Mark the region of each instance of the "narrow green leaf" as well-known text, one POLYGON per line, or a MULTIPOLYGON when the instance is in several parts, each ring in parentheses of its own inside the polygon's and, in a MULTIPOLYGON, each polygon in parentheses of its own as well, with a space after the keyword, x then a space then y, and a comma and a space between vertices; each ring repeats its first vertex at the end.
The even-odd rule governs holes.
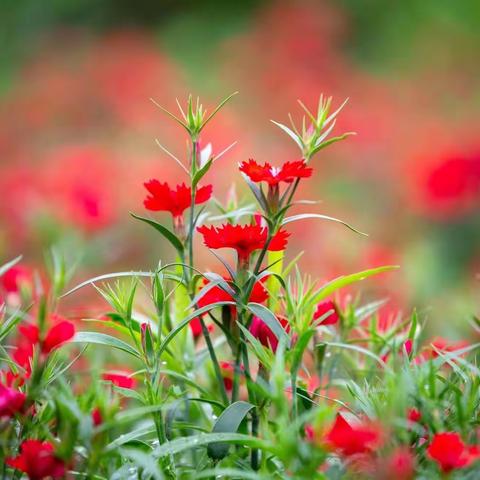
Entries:
POLYGON ((159 349, 158 356, 160 356, 174 337, 180 333, 182 329, 186 327, 192 319, 201 315, 217 307, 227 305, 236 305, 236 303, 232 301, 226 301, 222 302, 217 302, 206 306, 196 310, 189 315, 184 319, 173 329, 169 333, 165 338, 162 343, 159 349))
POLYGON ((283 130, 288 135, 293 139, 300 149, 303 149, 303 146, 301 140, 300 140, 298 135, 289 128, 283 124, 280 123, 273 120, 271 120, 271 122, 283 130))
POLYGON ((93 332, 77 332, 73 339, 72 338, 71 343, 85 343, 103 345, 103 346, 112 347, 130 354, 138 358, 142 358, 141 357, 140 353, 134 348, 125 342, 109 335, 103 333, 93 332))
POLYGON ((337 290, 349 285, 363 280, 369 277, 385 272, 394 270, 401 267, 393 265, 389 266, 384 266, 366 270, 353 274, 339 277, 319 288, 310 300, 309 304, 315 304, 327 297, 337 290))
POLYGON ((169 455, 173 455, 190 449, 207 445, 216 442, 224 442, 258 448, 265 450, 271 450, 271 448, 265 444, 265 442, 257 438, 247 435, 235 433, 201 433, 201 434, 185 437, 178 438, 172 441, 163 444, 156 448, 153 454, 157 459, 169 455))
POLYGON ((16 257, 16 258, 1 266, 0 267, 0 277, 4 275, 5 273, 19 262, 21 261, 22 257, 22 255, 20 255, 16 257))
POLYGON ((67 296, 86 286, 91 285, 97 282, 111 279, 115 278, 126 277, 132 277, 130 276, 139 277, 154 277, 155 273, 151 272, 139 271, 126 271, 124 272, 118 272, 106 274, 91 278, 79 284, 70 290, 63 294, 60 298, 66 297, 67 296))
POLYGON ((160 233, 161 233, 164 238, 168 240, 171 244, 177 251, 182 258, 183 256, 184 246, 178 237, 172 232, 170 230, 154 220, 150 219, 131 213, 131 216, 150 225, 154 228, 160 233))
POLYGON ((258 317, 267 325, 277 338, 279 342, 283 339, 286 343, 287 346, 290 346, 290 338, 280 323, 277 318, 268 308, 261 304, 253 302, 248 302, 247 307, 254 315, 258 317))
MULTIPOLYGON (((226 408, 218 418, 213 426, 212 433, 235 433, 246 416, 247 414, 254 406, 247 402, 241 401, 237 401, 226 408)), ((212 443, 208 445, 207 452, 210 458, 217 460, 224 458, 228 453, 229 445, 224 443, 212 443)))
POLYGON ((321 219, 336 222, 341 224, 345 226, 354 232, 364 236, 368 236, 368 234, 362 232, 356 229, 349 224, 339 219, 332 217, 324 215, 318 214, 310 214, 300 214, 288 217, 287 217, 282 221, 282 225, 285 225, 289 223, 304 219, 321 219))
POLYGON ((198 184, 201 180, 206 174, 209 170, 213 162, 213 157, 206 162, 204 166, 199 169, 195 174, 192 180, 192 186, 194 190, 198 184))

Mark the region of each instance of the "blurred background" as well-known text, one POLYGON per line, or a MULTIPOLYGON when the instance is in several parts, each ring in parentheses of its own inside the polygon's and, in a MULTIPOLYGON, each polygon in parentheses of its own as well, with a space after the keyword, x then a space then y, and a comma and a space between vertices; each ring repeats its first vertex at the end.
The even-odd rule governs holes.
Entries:
MULTIPOLYGON (((468 319, 479 312, 480 214, 480 3, 476 0, 406 0, 387 3, 381 0, 241 1, 114 0, 73 2, 61 0, 47 2, 3 0, 0 17, 0 264, 22 253, 25 269, 41 268, 47 248, 56 243, 79 265, 74 282, 101 273, 154 268, 159 258, 168 262, 174 253, 152 231, 130 218, 129 210, 143 215, 144 181, 152 177, 175 184, 184 180, 182 170, 157 147, 155 139, 185 159, 185 136, 149 99, 174 110, 176 97, 183 100, 192 92, 210 109, 229 92, 240 91, 205 132, 200 141, 217 153, 235 141, 239 142, 206 177, 220 202, 232 197, 232 183, 240 204, 251 203, 237 170, 239 161, 251 158, 276 165, 298 157, 292 141, 268 120, 286 122, 289 111, 299 120, 298 97, 314 109, 320 93, 334 97, 334 106, 349 98, 335 132, 356 131, 358 135, 325 150, 314 161, 315 177, 304 182, 299 198, 322 200, 307 210, 339 217, 370 234, 366 239, 338 226, 313 220, 292 225, 291 257, 305 249, 300 263, 306 272, 326 282, 336 276, 385 264, 400 264, 401 270, 365 283, 361 296, 390 299, 381 314, 386 321, 398 312, 409 314, 415 305, 427 320, 431 333, 460 337, 469 330, 468 319)), ((215 270, 219 263, 205 251, 201 266, 215 270)))

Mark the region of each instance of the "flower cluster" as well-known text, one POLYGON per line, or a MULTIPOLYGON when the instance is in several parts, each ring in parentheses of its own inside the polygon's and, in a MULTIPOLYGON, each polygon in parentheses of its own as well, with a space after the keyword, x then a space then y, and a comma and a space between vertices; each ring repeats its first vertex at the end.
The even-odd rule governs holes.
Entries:
POLYGON ((480 403, 475 352, 479 344, 430 337, 416 310, 410 315, 397 314, 385 320, 384 301, 350 291, 359 282, 397 268, 389 264, 319 282, 303 272, 300 253, 290 258, 286 249, 295 230, 289 226, 298 220, 329 220, 359 232, 339 219, 318 213, 294 213, 311 202, 296 202, 299 183, 313 175, 316 154, 346 136, 329 137, 341 108, 331 113, 331 100, 321 97, 316 113, 301 105, 306 115, 301 127, 278 124, 298 145, 300 158, 277 167, 252 160, 243 161, 238 168, 257 203, 254 208, 231 197, 225 206, 212 197, 213 185, 200 186, 219 158, 200 148, 202 131, 228 99, 210 112, 191 98, 178 114, 167 112, 189 137, 188 168, 178 159, 187 177, 173 189, 164 179, 147 181, 144 207, 151 212, 169 212, 174 224, 165 225, 150 217, 132 216, 150 226, 175 249, 175 261, 160 260, 153 269, 111 273, 89 279, 65 292, 68 270, 63 259, 54 253, 48 274, 39 275, 16 259, 0 267, 0 335, 2 364, 0 370, 0 456, 6 477, 17 478, 22 474, 33 480, 79 477, 92 478, 236 478, 409 480, 454 475, 468 479, 478 476, 480 457, 478 438, 478 407, 480 403), (102 299, 101 315, 82 312, 75 324, 62 315, 70 305, 63 299, 90 285, 102 299), (212 261, 211 270, 203 270, 206 261, 212 261), (43 276, 49 288, 39 288, 43 276))

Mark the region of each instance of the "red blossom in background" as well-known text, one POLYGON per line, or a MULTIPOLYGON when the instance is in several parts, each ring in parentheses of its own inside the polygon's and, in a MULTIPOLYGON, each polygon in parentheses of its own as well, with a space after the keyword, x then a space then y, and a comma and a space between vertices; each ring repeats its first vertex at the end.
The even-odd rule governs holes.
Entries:
POLYGON ((325 315, 329 312, 332 312, 318 324, 322 325, 331 325, 336 324, 339 320, 339 316, 337 308, 333 301, 325 301, 318 304, 315 312, 313 318, 315 320, 317 320, 325 315))
MULTIPOLYGON (((202 333, 202 328, 200 320, 198 317, 196 317, 190 321, 189 324, 190 329, 194 338, 199 338, 202 333)), ((214 325, 208 323, 207 328, 210 333, 214 330, 214 325)))
POLYGON ((42 340, 38 326, 33 324, 26 324, 20 325, 19 330, 20 335, 16 349, 13 354, 13 357, 17 363, 27 370, 27 376, 30 371, 30 364, 34 348, 37 344, 40 346, 42 354, 47 355, 52 351, 72 339, 75 334, 75 329, 74 324, 57 315, 52 315, 50 318, 56 323, 49 328, 42 340))
POLYGON ((447 473, 453 470, 469 466, 475 461, 480 458, 480 449, 476 446, 466 446, 458 433, 454 432, 439 433, 434 435, 432 441, 427 449, 427 455, 438 464, 442 471, 447 473))
POLYGON ((98 407, 93 410, 91 415, 92 421, 94 426, 99 426, 103 421, 102 414, 99 408, 98 407))
POLYGON ((357 421, 349 423, 345 419, 342 414, 338 414, 334 423, 330 430, 326 433, 324 440, 326 444, 335 450, 339 451, 342 455, 347 456, 372 452, 382 444, 382 432, 379 426, 367 421, 357 421))
POLYGON ((70 322, 65 320, 61 320, 61 321, 49 329, 44 339, 41 343, 42 347, 42 353, 49 354, 53 350, 71 339, 75 334, 75 329, 74 325, 70 322))
POLYGON ((11 467, 26 473, 31 480, 41 480, 47 478, 59 478, 64 476, 66 468, 64 462, 55 456, 53 445, 49 442, 43 442, 36 440, 25 440, 20 447, 20 454, 16 457, 6 459, 6 464, 11 467))
MULTIPOLYGON (((225 224, 219 227, 213 227, 202 226, 196 229, 204 236, 204 244, 209 248, 215 249, 228 248, 236 249, 239 259, 244 261, 248 260, 252 252, 262 249, 266 244, 268 232, 267 228, 259 225, 237 225, 225 224)), ((289 235, 285 230, 279 230, 274 236, 268 247, 268 251, 281 251, 285 249, 287 244, 287 239, 289 235)))
POLYGON ((471 344, 469 342, 462 340, 454 342, 441 337, 435 337, 428 345, 413 361, 418 364, 426 361, 437 358, 439 355, 437 351, 444 353, 455 352, 463 349, 469 346, 471 344))
POLYGON ((26 396, 25 394, 15 389, 0 383, 0 418, 6 416, 12 416, 17 413, 21 411, 25 402, 26 396))
POLYGON ((418 409, 414 408, 410 408, 407 412, 407 418, 410 422, 415 423, 419 422, 421 419, 422 415, 420 411, 418 409))
MULTIPOLYGON (((160 183, 156 178, 144 183, 144 184, 150 195, 145 198, 144 203, 145 208, 152 211, 167 211, 171 213, 174 218, 181 217, 186 209, 190 207, 191 203, 191 188, 186 186, 185 183, 177 185, 176 190, 169 187, 168 183, 160 183)), ((195 204, 199 204, 204 203, 209 200, 212 194, 212 185, 208 185, 203 187, 198 188, 195 197, 195 204)))
POLYGON ((463 214, 472 210, 480 199, 480 155, 469 155, 453 154, 445 155, 426 167, 420 179, 424 204, 428 211, 437 216, 442 214, 447 216, 463 214))
POLYGON ((27 267, 20 265, 15 265, 12 267, 0 277, 0 288, 7 294, 19 294, 23 287, 31 287, 33 280, 33 273, 31 269, 27 267))
MULTIPOLYGON (((266 324, 261 319, 257 317, 253 317, 249 330, 252 335, 260 341, 262 345, 271 348, 272 352, 276 352, 278 345, 278 338, 266 324)), ((289 332, 290 328, 289 324, 286 318, 280 317, 279 319, 280 323, 287 333, 289 332)))
POLYGON ((313 169, 306 166, 306 163, 302 160, 284 163, 281 167, 272 167, 268 162, 263 165, 258 164, 255 160, 249 158, 248 162, 245 161, 240 165, 239 170, 245 174, 254 182, 267 182, 271 186, 277 185, 281 182, 290 183, 297 179, 310 177, 312 173, 313 169))
POLYGON ((222 361, 219 364, 222 374, 224 384, 225 388, 227 391, 231 391, 233 387, 234 366, 232 362, 222 361))
POLYGON ((398 447, 386 458, 381 461, 379 466, 380 474, 380 478, 386 480, 412 480, 415 476, 415 458, 409 447, 398 447))
POLYGON ((102 375, 102 379, 110 382, 116 386, 123 388, 132 389, 134 388, 136 383, 134 378, 130 374, 126 373, 114 372, 107 372, 102 375))

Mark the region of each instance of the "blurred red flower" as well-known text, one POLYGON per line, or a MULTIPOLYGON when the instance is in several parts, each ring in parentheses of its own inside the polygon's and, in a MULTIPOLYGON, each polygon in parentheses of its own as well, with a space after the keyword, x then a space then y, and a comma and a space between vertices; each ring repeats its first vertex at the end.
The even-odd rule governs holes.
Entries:
MULTIPOLYGON (((190 329, 195 339, 199 337, 202 333, 202 328, 200 320, 198 317, 196 317, 190 321, 189 324, 190 329)), ((214 330, 214 325, 208 323, 207 328, 210 333, 214 330)))
POLYGON ((272 167, 268 162, 263 165, 258 164, 255 160, 249 158, 248 162, 245 161, 240 165, 239 170, 244 173, 254 182, 260 182, 265 181, 271 186, 277 185, 281 182, 290 183, 297 179, 310 177, 312 173, 313 169, 306 166, 306 163, 302 160, 284 163, 281 167, 272 167))
POLYGON ((233 387, 234 367, 233 363, 231 362, 224 361, 220 361, 219 364, 222 374, 224 384, 225 388, 227 391, 231 391, 233 387))
POLYGON ((317 320, 324 316, 329 312, 330 312, 326 318, 319 323, 321 325, 331 325, 336 324, 339 320, 339 316, 338 312, 337 307, 333 301, 329 300, 322 302, 318 304, 315 312, 313 318, 315 320, 317 320))
POLYGON ((5 272, 3 276, 0 277, 0 303, 3 301, 15 305, 19 305, 21 301, 21 292, 26 291, 31 292, 33 285, 33 272, 30 268, 20 265, 15 265, 5 272), (2 293, 5 294, 5 299, 2 298, 2 293))
POLYGON ((112 382, 116 386, 123 388, 131 389, 135 387, 135 379, 131 375, 127 373, 113 372, 107 372, 102 375, 103 380, 112 382))
MULTIPOLYGON (((271 348, 272 352, 276 352, 278 345, 278 339, 277 337, 264 321, 257 317, 253 317, 249 330, 252 335, 259 340, 261 344, 265 346, 271 348)), ((289 324, 286 318, 280 316, 278 319, 280 323, 287 333, 289 332, 290 328, 289 324)))
POLYGON ((409 408, 407 412, 407 418, 410 422, 414 423, 419 422, 422 416, 421 412, 417 409, 412 407, 413 408, 409 408))
POLYGON ((43 194, 50 204, 53 214, 68 224, 72 224, 89 232, 100 230, 112 224, 121 206, 122 198, 119 194, 118 186, 121 180, 116 166, 112 158, 112 152, 95 146, 85 145, 68 145, 54 151, 52 155, 46 159, 46 166, 43 170, 43 194))
POLYGON ((92 416, 92 421, 94 426, 99 426, 103 421, 102 414, 100 410, 101 409, 97 407, 92 411, 91 418, 92 416))
POLYGON ((386 458, 381 460, 380 469, 380 478, 387 480, 412 480, 415 475, 415 458, 409 447, 398 447, 386 458))
POLYGON ((382 444, 382 432, 379 426, 369 421, 357 421, 349 423, 345 419, 341 414, 337 414, 336 420, 331 428, 326 434, 324 439, 326 443, 334 449, 339 451, 342 455, 349 456, 357 454, 362 454, 374 451, 378 447, 382 444))
POLYGON ((13 357, 18 364, 25 368, 28 374, 30 371, 30 364, 33 354, 33 350, 36 345, 40 345, 41 353, 47 355, 56 348, 69 341, 75 334, 75 328, 73 324, 62 317, 58 315, 53 315, 49 318, 55 323, 48 330, 44 337, 41 338, 39 329, 37 325, 27 323, 19 326, 19 331, 20 335, 15 352, 13 353, 13 357))
POLYGON ((53 446, 50 442, 43 442, 36 440, 25 440, 20 447, 20 454, 16 457, 6 458, 6 464, 27 474, 31 480, 41 480, 48 477, 55 478, 59 478, 65 476, 65 465, 63 461, 55 456, 53 446))
POLYGON ((480 449, 476 446, 466 446, 458 433, 454 432, 439 433, 434 435, 432 441, 427 449, 427 455, 438 464, 442 471, 446 473, 456 469, 466 467, 475 461, 480 457, 480 449))
MULTIPOLYGON (((202 226, 196 229, 204 236, 204 244, 208 247, 213 249, 228 248, 236 249, 239 260, 248 261, 252 252, 264 248, 267 240, 268 229, 259 225, 237 225, 225 224, 219 227, 213 227, 202 226)), ((274 236, 268 247, 268 251, 281 251, 285 249, 287 244, 287 239, 289 235, 285 230, 279 230, 274 236)))
POLYGON ((0 418, 4 416, 11 416, 20 411, 24 404, 26 398, 25 394, 13 388, 11 388, 1 383, 0 384, 0 418))
MULTIPOLYGON (((61 320, 60 322, 50 328, 47 333, 44 339, 41 343, 42 347, 42 353, 48 354, 54 349, 58 347, 72 338, 75 334, 75 329, 74 325, 70 322, 65 320, 61 320)), ((59 318, 57 315, 57 320, 59 318)))
MULTIPOLYGON (((184 211, 191 206, 191 188, 186 186, 185 183, 176 186, 176 190, 169 187, 168 183, 160 183, 157 179, 153 179, 143 184, 150 194, 144 201, 145 208, 152 211, 167 211, 171 213, 174 218, 182 216, 184 211)), ((212 185, 208 185, 203 187, 198 188, 195 197, 195 204, 200 204, 209 200, 212 194, 212 185)))

